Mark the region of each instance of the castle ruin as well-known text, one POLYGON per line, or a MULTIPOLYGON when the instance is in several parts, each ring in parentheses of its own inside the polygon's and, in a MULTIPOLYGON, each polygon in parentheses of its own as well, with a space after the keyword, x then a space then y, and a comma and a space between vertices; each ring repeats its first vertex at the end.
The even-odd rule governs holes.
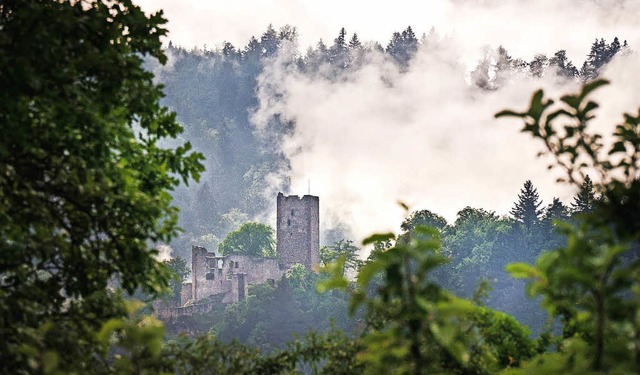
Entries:
POLYGON ((319 197, 310 195, 298 196, 289 196, 279 193, 277 197, 276 248, 277 258, 267 258, 244 255, 217 255, 200 246, 192 246, 191 282, 183 284, 180 306, 184 306, 189 301, 197 303, 191 307, 160 307, 155 310, 159 318, 172 319, 182 315, 189 315, 194 311, 209 310, 211 301, 207 304, 197 304, 205 298, 214 299, 223 303, 233 303, 246 298, 248 286, 266 283, 276 283, 293 264, 301 264, 313 271, 317 271, 320 265, 319 244, 319 197))
POLYGON ((312 270, 317 271, 320 263, 319 248, 319 197, 316 196, 306 195, 301 198, 297 196, 285 196, 280 192, 277 197, 277 251, 280 263, 282 267, 288 268, 294 264, 299 263, 312 270))

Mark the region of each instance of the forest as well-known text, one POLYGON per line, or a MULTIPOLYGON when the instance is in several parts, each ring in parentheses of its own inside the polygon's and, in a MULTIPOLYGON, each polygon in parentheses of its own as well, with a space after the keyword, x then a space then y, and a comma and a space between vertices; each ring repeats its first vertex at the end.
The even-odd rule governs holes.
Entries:
POLYGON ((0 4, 0 185, 0 372, 20 374, 114 373, 119 374, 307 374, 427 374, 636 373, 640 371, 640 111, 610 119, 611 133, 594 126, 600 105, 593 96, 613 85, 602 74, 611 62, 638 58, 623 36, 609 41, 596 35, 584 62, 574 65, 564 50, 539 54, 529 61, 513 56, 502 46, 491 47, 460 79, 474 100, 500 92, 517 80, 552 81, 564 88, 561 93, 536 90, 517 108, 500 107, 493 115, 518 128, 539 145, 545 162, 574 193, 571 199, 544 201, 532 180, 523 180, 508 213, 498 214, 489 207, 460 206, 452 223, 435 211, 399 204, 404 213, 398 233, 373 233, 362 240, 355 234, 369 231, 344 218, 328 220, 322 231, 319 272, 295 264, 277 282, 250 286, 246 300, 216 307, 209 312, 163 322, 153 316, 153 301, 178 301, 183 281, 188 280, 192 244, 225 254, 244 253, 272 258, 275 254, 273 229, 268 226, 276 192, 290 190, 296 152, 287 148, 301 127, 294 116, 276 110, 288 93, 276 84, 280 76, 328 85, 352 82, 374 65, 390 67, 395 73, 379 78, 388 88, 398 84, 394 77, 410 74, 416 59, 441 58, 449 40, 434 29, 419 38, 410 27, 392 34, 386 44, 362 40, 342 28, 333 41, 300 51, 295 26, 272 27, 238 47, 226 42, 216 49, 185 48, 161 41, 167 31, 162 13, 147 14, 129 0, 107 1, 7 1, 0 4), (242 246, 244 230, 260 234, 260 241, 242 246))

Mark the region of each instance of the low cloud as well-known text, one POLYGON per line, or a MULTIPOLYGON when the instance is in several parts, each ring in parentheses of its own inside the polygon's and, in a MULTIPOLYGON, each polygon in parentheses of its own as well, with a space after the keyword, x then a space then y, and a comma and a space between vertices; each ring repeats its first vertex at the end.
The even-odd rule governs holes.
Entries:
MULTIPOLYGON (((405 72, 381 55, 372 58, 368 64, 346 78, 337 80, 300 74, 284 64, 285 58, 270 65, 259 80, 259 106, 252 118, 258 129, 264 128, 274 116, 296 123, 295 132, 284 139, 282 150, 291 162, 291 169, 282 172, 282 177, 292 177, 292 194, 306 194, 311 180, 311 193, 321 197, 323 227, 332 228, 341 222, 348 225, 358 241, 375 231, 397 231, 405 213, 396 203, 401 200, 413 209, 430 209, 453 222, 457 212, 466 206, 479 207, 507 215, 525 180, 532 180, 546 205, 556 196, 569 204, 575 191, 572 187, 555 183, 558 174, 547 170, 548 160, 536 158, 542 146, 520 131, 521 125, 515 120, 494 120, 494 114, 503 109, 525 109, 533 92, 542 86, 547 94, 555 97, 578 89, 578 83, 565 81, 551 73, 540 79, 515 74, 497 91, 483 91, 469 83, 468 73, 473 67, 465 66, 454 41, 449 39, 437 47, 421 48, 405 72)), ((616 61, 605 71, 614 83, 599 94, 606 119, 598 121, 594 126, 604 126, 616 112, 619 122, 621 110, 630 111, 634 88, 638 92, 638 76, 627 72, 629 66, 639 66, 637 58, 632 56, 625 61, 616 61)))

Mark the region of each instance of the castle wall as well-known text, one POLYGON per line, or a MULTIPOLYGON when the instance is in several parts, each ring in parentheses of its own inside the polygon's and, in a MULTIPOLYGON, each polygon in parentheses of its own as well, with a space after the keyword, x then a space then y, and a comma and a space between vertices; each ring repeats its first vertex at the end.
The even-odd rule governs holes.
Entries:
POLYGON ((217 256, 212 252, 208 252, 204 247, 192 246, 192 282, 184 284, 181 299, 182 305, 191 300, 197 302, 212 296, 219 296, 223 303, 236 302, 245 298, 248 286, 277 281, 281 278, 285 270, 294 264, 299 263, 312 270, 317 270, 320 264, 319 251, 319 196, 304 195, 301 199, 297 196, 285 196, 280 192, 277 197, 277 247, 278 259, 265 258, 240 255, 217 256))
POLYGON ((192 291, 191 296, 195 302, 214 295, 225 295, 223 302, 236 302, 247 294, 247 286, 265 283, 271 280, 275 281, 280 279, 283 273, 277 259, 256 257, 241 255, 218 256, 202 247, 194 246, 192 250, 192 291), (238 278, 239 273, 243 275, 238 278))
POLYGON ((277 250, 282 268, 288 268, 292 265, 298 263, 302 264, 308 268, 313 270, 317 270, 320 264, 319 253, 319 197, 316 196, 306 195, 301 198, 297 196, 285 196, 280 192, 277 197, 277 250))
POLYGON ((265 283, 270 279, 276 281, 280 279, 283 273, 280 269, 278 259, 255 257, 244 255, 230 255, 225 257, 224 268, 228 273, 230 269, 234 273, 242 273, 246 274, 245 278, 246 284, 252 285, 265 283))
POLYGON ((181 294, 180 298, 181 302, 181 306, 183 306, 189 301, 193 299, 193 290, 192 283, 184 283, 182 286, 181 294))
POLYGON ((206 248, 198 246, 192 246, 192 297, 194 301, 196 301, 204 297, 200 295, 201 289, 205 286, 206 282, 206 275, 208 268, 206 260, 207 252, 206 248))

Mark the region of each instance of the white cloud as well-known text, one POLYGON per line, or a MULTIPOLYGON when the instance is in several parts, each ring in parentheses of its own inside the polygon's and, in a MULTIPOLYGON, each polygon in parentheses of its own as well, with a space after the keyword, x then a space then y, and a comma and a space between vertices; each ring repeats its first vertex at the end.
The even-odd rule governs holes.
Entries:
MULTIPOLYGON (((404 214, 396 203, 399 199, 414 209, 429 209, 453 221, 456 213, 467 205, 496 211, 507 215, 525 181, 531 179, 547 205, 555 196, 570 204, 575 189, 554 183, 559 174, 547 172, 547 161, 535 157, 542 146, 519 132, 521 125, 515 120, 495 120, 493 115, 504 108, 525 109, 534 90, 542 86, 551 97, 577 89, 577 84, 562 84, 554 75, 542 80, 519 77, 498 91, 486 93, 468 85, 464 78, 467 67, 457 63, 455 41, 450 40, 443 50, 421 49, 406 73, 400 74, 394 65, 383 59, 375 60, 346 81, 333 82, 322 78, 311 78, 280 69, 282 65, 275 63, 262 75, 259 93, 261 104, 253 119, 258 126, 264 125, 274 113, 296 122, 296 132, 284 143, 284 151, 291 161, 294 194, 307 194, 307 181, 311 179, 312 193, 320 196, 325 220, 337 218, 349 224, 358 240, 375 231, 397 230, 404 214)), ((617 113, 620 120, 620 100, 639 88, 637 76, 618 73, 614 66, 608 70, 615 84, 601 94, 604 114, 617 113)), ((594 126, 611 124, 611 119, 606 117, 594 126)), ((636 59, 625 65, 640 65, 636 59)), ((337 223, 325 222, 325 228, 337 223)))
POLYGON ((412 26, 418 36, 434 27, 440 32, 455 36, 461 42, 465 57, 470 60, 478 56, 483 45, 487 44, 495 47, 501 44, 516 55, 529 59, 536 53, 552 53, 561 48, 567 49, 569 57, 579 64, 588 52, 590 43, 597 37, 611 39, 616 35, 627 39, 635 46, 640 45, 640 37, 637 25, 637 16, 640 12, 640 2, 633 0, 436 0, 426 1, 414 0, 378 1, 352 0, 348 1, 332 0, 319 1, 305 0, 244 0, 232 1, 210 0, 138 0, 139 4, 147 11, 164 10, 169 22, 170 39, 185 47, 219 46, 224 41, 230 41, 237 46, 244 46, 251 36, 259 37, 270 23, 277 27, 290 24, 297 27, 301 35, 301 51, 316 43, 320 38, 329 43, 336 37, 340 28, 345 27, 349 33, 357 32, 362 40, 376 40, 385 45, 393 32, 412 26))

